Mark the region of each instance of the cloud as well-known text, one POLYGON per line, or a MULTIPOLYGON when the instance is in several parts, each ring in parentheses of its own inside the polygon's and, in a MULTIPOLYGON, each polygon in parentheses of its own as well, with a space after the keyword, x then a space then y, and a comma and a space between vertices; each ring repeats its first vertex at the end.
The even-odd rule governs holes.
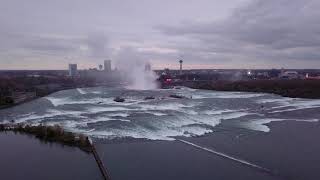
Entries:
POLYGON ((218 56, 228 56, 233 60, 237 58, 246 59, 245 63, 265 63, 265 60, 270 61, 270 64, 277 62, 280 64, 286 64, 292 61, 300 61, 300 65, 305 66, 309 66, 308 61, 317 61, 320 66, 320 55, 320 11, 318 11, 320 5, 320 1, 314 0, 267 0, 254 0, 245 5, 236 9, 231 16, 223 20, 209 23, 191 23, 178 26, 163 26, 159 27, 162 32, 171 36, 183 36, 192 39, 197 39, 199 42, 193 51, 201 51, 209 53, 214 53, 218 56))
POLYGON ((309 68, 320 66, 320 10, 320 0, 191 0, 187 2, 180 0, 139 0, 139 3, 131 1, 99 0, 85 1, 87 0, 54 1, 32 0, 22 5, 20 1, 14 0, 4 0, 0 8, 0 68, 8 68, 23 67, 23 65, 34 63, 32 67, 51 69, 54 60, 55 67, 66 68, 67 59, 86 68, 94 66, 108 58, 115 61, 120 55, 130 61, 130 57, 137 56, 161 67, 177 65, 177 59, 184 58, 186 64, 202 67, 209 66, 223 68, 262 68, 274 67, 309 68))
POLYGON ((81 41, 81 39, 75 39, 59 37, 41 36, 29 36, 24 39, 20 41, 18 45, 17 43, 17 47, 20 48, 38 53, 57 55, 61 56, 62 55, 67 55, 75 52, 79 50, 79 45, 81 41))
POLYGON ((102 58, 104 59, 110 57, 112 51, 110 47, 109 46, 109 42, 107 36, 103 33, 94 33, 89 35, 85 42, 87 46, 89 52, 89 56, 97 58, 102 58))

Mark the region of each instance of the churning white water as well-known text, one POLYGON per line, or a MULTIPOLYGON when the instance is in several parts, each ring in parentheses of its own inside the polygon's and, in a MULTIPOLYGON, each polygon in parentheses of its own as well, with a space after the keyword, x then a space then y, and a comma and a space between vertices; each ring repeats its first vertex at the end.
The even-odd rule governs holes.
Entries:
MULTIPOLYGON (((99 87, 97 88, 90 88, 61 91, 48 96, 13 108, 0 111, 1 121, 7 121, 24 122, 32 124, 47 124, 51 125, 58 124, 71 131, 84 133, 90 136, 104 139, 125 138, 131 138, 157 140, 174 140, 178 137, 185 137, 200 136, 205 134, 214 132, 218 125, 224 129, 233 128, 245 128, 256 131, 269 132, 268 123, 276 121, 302 121, 312 123, 318 121, 320 116, 320 101, 314 100, 284 98, 276 95, 253 93, 227 92, 222 92, 199 90, 186 88, 167 90, 135 90, 123 88, 109 88, 99 87), (124 103, 119 103, 112 100, 117 96, 121 96, 126 99, 124 103), (179 94, 186 97, 182 99, 170 98, 170 94, 179 94), (145 100, 147 96, 154 96, 155 99, 145 100)), ((141 89, 149 89, 143 84, 138 84, 136 88, 141 89)))

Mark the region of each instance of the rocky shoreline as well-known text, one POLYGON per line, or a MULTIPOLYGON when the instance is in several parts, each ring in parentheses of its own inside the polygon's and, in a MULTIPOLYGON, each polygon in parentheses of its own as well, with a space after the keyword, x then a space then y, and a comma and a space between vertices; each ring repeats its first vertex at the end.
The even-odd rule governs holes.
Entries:
POLYGON ((33 126, 26 124, 21 123, 17 124, 10 123, 6 124, 0 124, 0 132, 5 132, 10 131, 16 133, 31 135, 35 136, 37 138, 42 141, 47 142, 53 142, 68 146, 77 147, 84 151, 88 153, 92 153, 92 149, 91 144, 89 141, 88 137, 82 134, 78 134, 70 132, 63 130, 63 128, 57 125, 53 126, 47 126, 41 125, 33 126))

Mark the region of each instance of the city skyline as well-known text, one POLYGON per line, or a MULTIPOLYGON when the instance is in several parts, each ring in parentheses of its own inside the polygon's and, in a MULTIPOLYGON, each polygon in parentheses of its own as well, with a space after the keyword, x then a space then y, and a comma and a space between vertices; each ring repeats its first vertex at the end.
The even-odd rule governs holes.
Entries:
POLYGON ((152 64, 153 69, 162 69, 167 67, 171 69, 179 69, 178 59, 184 59, 184 69, 230 69, 291 68, 311 68, 316 69, 320 67, 319 26, 320 13, 318 9, 320 2, 313 0, 227 0, 222 2, 217 0, 193 0, 187 2, 180 0, 149 1, 145 0, 135 1, 126 0, 121 2, 112 0, 102 1, 47 1, 33 0, 21 6, 19 1, 13 0, 3 0, 0 9, 0 39, 0 69, 28 70, 43 69, 67 69, 68 64, 77 63, 79 69, 86 69, 96 67, 106 59, 110 59, 116 64, 121 61, 141 60, 152 64))

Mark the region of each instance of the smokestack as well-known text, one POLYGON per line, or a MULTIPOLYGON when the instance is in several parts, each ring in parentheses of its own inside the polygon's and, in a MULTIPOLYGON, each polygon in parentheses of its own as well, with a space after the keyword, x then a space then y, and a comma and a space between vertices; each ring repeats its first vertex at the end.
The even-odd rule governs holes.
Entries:
POLYGON ((180 75, 182 75, 182 68, 183 60, 181 60, 179 61, 180 65, 180 75))

